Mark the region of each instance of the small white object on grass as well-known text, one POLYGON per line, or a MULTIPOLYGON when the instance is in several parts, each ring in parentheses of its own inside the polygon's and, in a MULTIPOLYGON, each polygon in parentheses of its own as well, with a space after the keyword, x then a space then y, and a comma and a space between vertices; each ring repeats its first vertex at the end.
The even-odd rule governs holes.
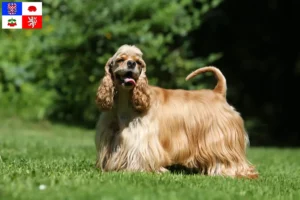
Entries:
POLYGON ((39 186, 39 190, 45 190, 46 189, 46 185, 42 184, 40 185, 39 186))

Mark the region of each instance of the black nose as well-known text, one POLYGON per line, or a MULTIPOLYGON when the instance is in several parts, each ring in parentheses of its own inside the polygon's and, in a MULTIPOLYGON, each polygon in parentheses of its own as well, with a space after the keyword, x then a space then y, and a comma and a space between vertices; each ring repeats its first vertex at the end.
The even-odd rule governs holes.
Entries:
POLYGON ((136 62, 131 60, 130 60, 126 62, 128 63, 127 64, 128 68, 129 68, 133 69, 136 65, 136 62))

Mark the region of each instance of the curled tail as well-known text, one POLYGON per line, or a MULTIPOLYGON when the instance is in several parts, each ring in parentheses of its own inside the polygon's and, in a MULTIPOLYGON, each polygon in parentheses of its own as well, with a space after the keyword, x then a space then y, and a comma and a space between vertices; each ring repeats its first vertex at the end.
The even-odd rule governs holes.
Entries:
POLYGON ((199 74, 206 72, 213 72, 218 81, 216 87, 214 88, 214 92, 218 93, 225 97, 226 97, 227 86, 226 85, 226 80, 224 76, 221 71, 217 68, 212 66, 208 66, 196 70, 190 73, 186 78, 186 80, 188 80, 194 77, 199 74))

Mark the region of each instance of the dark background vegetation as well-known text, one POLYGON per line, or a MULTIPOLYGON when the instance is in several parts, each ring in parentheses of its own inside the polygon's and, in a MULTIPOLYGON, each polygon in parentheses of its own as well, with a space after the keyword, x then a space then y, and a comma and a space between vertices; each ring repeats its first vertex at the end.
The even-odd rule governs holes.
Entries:
POLYGON ((252 144, 277 145, 281 146, 286 145, 296 146, 300 144, 299 113, 299 105, 300 99, 299 95, 300 77, 300 29, 295 27, 298 26, 300 17, 300 2, 296 0, 289 1, 277 0, 253 1, 246 1, 230 0, 224 2, 217 8, 207 14, 205 23, 197 30, 193 34, 192 38, 197 38, 193 47, 194 51, 201 55, 205 55, 210 52, 218 51, 223 53, 223 58, 213 63, 221 68, 227 78, 229 89, 229 99, 241 112, 244 117, 254 119, 256 122, 255 127, 252 133, 252 144))
POLYGON ((44 0, 43 5, 43 30, 1 30, 0 37, 0 117, 17 117, 26 120, 46 120, 94 128, 99 113, 94 103, 97 86, 104 72, 103 67, 107 60, 121 44, 134 44, 142 49, 147 65, 148 75, 151 83, 167 88, 199 89, 211 87, 215 84, 213 76, 208 75, 199 76, 190 82, 185 82, 185 76, 194 69, 208 65, 214 65, 220 68, 226 77, 228 85, 228 100, 244 117, 252 145, 295 146, 300 145, 298 93, 300 84, 300 55, 299 44, 300 32, 297 28, 300 18, 299 1, 267 0, 263 1, 213 0, 125 0, 121 1, 105 0, 97 1, 67 0, 44 0))

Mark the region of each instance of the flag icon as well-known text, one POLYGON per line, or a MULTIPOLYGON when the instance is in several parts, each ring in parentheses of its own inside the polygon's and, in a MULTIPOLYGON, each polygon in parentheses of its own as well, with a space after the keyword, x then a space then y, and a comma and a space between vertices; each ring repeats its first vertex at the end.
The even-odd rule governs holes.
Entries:
POLYGON ((9 15, 22 15, 22 2, 2 2, 2 16, 9 15))
POLYGON ((25 16, 29 16, 34 15, 41 16, 42 14, 42 2, 23 2, 22 5, 22 15, 25 16))
POLYGON ((41 29, 42 27, 42 2, 2 2, 2 29, 41 29))
POLYGON ((22 16, 22 28, 25 29, 41 29, 42 27, 42 16, 22 16))
POLYGON ((2 16, 2 29, 22 29, 22 16, 12 15, 8 15, 6 16, 2 16))

